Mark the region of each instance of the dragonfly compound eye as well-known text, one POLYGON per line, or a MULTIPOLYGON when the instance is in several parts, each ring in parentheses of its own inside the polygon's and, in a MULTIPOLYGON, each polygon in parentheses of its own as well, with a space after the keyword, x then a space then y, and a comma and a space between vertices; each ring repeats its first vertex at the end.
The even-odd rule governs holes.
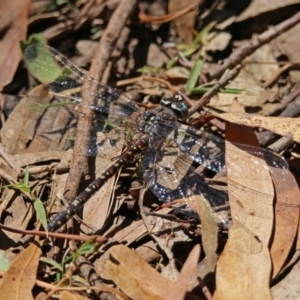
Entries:
POLYGON ((161 102, 159 103, 163 106, 168 108, 172 110, 172 111, 176 116, 178 120, 185 120, 188 116, 188 108, 186 103, 181 95, 177 94, 173 97, 170 97, 162 98, 161 102))

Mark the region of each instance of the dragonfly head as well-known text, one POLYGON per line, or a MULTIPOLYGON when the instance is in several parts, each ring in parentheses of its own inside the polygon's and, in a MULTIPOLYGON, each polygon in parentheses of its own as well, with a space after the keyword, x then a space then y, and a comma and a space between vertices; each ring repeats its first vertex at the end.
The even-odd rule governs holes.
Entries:
POLYGON ((169 108, 175 114, 179 121, 180 120, 185 120, 188 116, 188 107, 184 99, 181 95, 177 94, 173 96, 175 97, 166 97, 162 98, 161 103, 160 101, 161 106, 169 108))

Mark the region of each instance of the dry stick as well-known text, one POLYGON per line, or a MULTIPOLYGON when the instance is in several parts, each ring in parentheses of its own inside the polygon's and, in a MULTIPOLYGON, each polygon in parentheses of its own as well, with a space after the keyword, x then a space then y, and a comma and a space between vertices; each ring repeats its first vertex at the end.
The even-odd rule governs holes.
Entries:
POLYGON ((166 15, 158 16, 150 16, 141 11, 139 14, 139 18, 140 22, 149 22, 153 24, 161 24, 165 23, 170 22, 185 15, 190 12, 191 12, 197 9, 197 5, 193 4, 186 7, 177 11, 175 11, 166 15))
MULTIPOLYGON (((87 236, 71 234, 58 233, 54 232, 49 233, 51 232, 46 233, 45 231, 29 230, 24 230, 13 228, 0 224, 0 229, 6 231, 16 233, 24 234, 30 237, 30 238, 34 236, 50 237, 69 240, 85 242, 93 242, 97 243, 101 245, 107 242, 107 238, 99 235, 91 236, 87 236)), ((21 244, 25 244, 22 242, 18 243, 21 244)))
MULTIPOLYGON (((89 74, 94 78, 98 80, 102 78, 105 68, 109 60, 118 38, 127 20, 134 8, 137 0, 127 0, 123 2, 122 0, 114 12, 104 32, 99 44, 92 62, 89 74)), ((65 189, 68 193, 64 196, 69 200, 73 200, 76 196, 83 174, 88 173, 84 170, 88 170, 87 160, 83 164, 81 156, 74 155, 65 189)), ((88 141, 87 137, 91 136, 90 129, 92 124, 85 121, 89 119, 91 120, 94 112, 90 109, 85 109, 85 118, 83 119, 79 118, 74 149, 74 153, 87 153, 88 141)), ((91 91, 91 85, 88 91, 84 83, 82 88, 83 102, 83 107, 91 107, 98 101, 91 95, 96 95, 96 91, 91 91)))
POLYGON ((238 64, 245 58, 251 54, 255 51, 260 47, 265 44, 277 37, 282 33, 290 29, 297 24, 300 20, 300 11, 293 16, 274 27, 266 31, 261 34, 256 38, 249 43, 241 47, 231 54, 229 58, 225 60, 223 64, 217 68, 211 73, 208 75, 210 79, 219 78, 227 69, 231 69, 238 64))

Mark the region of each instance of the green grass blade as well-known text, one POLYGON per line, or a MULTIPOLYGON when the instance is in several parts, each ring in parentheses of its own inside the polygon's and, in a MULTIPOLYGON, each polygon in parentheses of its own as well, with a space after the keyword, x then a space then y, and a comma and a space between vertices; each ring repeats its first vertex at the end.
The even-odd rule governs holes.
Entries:
POLYGON ((47 221, 46 212, 42 202, 39 198, 35 198, 34 205, 35 210, 37 215, 38 220, 41 222, 44 228, 47 228, 47 221))
POLYGON ((187 81, 185 86, 187 94, 188 93, 190 93, 197 83, 198 81, 199 76, 201 73, 201 72, 203 65, 203 61, 202 59, 198 59, 195 63, 192 69, 189 77, 187 81))

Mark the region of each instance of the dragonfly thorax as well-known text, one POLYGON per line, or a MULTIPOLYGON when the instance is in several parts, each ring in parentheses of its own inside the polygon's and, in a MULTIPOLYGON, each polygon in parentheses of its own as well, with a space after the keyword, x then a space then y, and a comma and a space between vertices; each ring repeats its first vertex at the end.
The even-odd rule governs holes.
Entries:
POLYGON ((164 107, 161 107, 149 110, 140 115, 136 121, 137 125, 137 128, 140 132, 145 133, 152 137, 157 142, 157 138, 161 140, 165 140, 174 129, 176 128, 177 120, 178 119, 171 109, 164 107))
POLYGON ((151 135, 154 132, 158 122, 159 117, 153 112, 155 111, 147 111, 143 113, 137 123, 137 129, 141 132, 146 133, 151 135))
POLYGON ((162 138, 166 138, 172 130, 176 127, 175 123, 179 120, 185 120, 188 115, 188 108, 185 102, 183 97, 180 95, 176 95, 173 97, 168 97, 162 98, 160 103, 161 107, 151 110, 144 112, 140 117, 137 123, 138 125, 137 127, 139 131, 150 135, 151 136, 159 136, 162 138))

